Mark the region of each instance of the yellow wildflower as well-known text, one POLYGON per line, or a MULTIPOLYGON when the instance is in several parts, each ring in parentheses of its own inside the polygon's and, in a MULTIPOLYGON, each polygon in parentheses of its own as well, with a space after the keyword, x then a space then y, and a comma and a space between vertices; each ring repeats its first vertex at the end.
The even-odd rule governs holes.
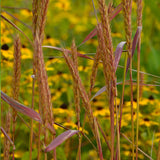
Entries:
POLYGON ((59 1, 55 3, 55 7, 59 9, 59 10, 63 10, 66 11, 70 10, 71 6, 70 7, 70 2, 67 0, 59 0, 59 1))
POLYGON ((55 69, 52 67, 46 67, 46 70, 49 71, 53 71, 55 69))
POLYGON ((93 111, 95 112, 93 113, 95 117, 98 116, 104 116, 108 115, 108 117, 110 113, 108 109, 104 109, 100 110, 93 111))
POLYGON ((85 43, 87 44, 91 44, 95 46, 98 46, 98 41, 95 39, 91 39, 85 43))
POLYGON ((12 39, 5 35, 1 35, 1 44, 8 44, 12 42, 12 39))
POLYGON ((81 32, 85 32, 87 29, 88 28, 84 25, 77 24, 75 27, 75 31, 78 33, 81 32))
POLYGON ((17 158, 22 158, 22 157, 24 153, 24 151, 18 150, 16 152, 15 150, 14 157, 17 158))
POLYGON ((59 40, 52 38, 46 38, 48 39, 44 39, 43 44, 44 45, 50 45, 55 46, 59 44, 60 43, 59 40))
POLYGON ((21 58, 24 59, 32 59, 33 55, 33 53, 27 48, 21 48, 21 54, 22 54, 21 58))
POLYGON ((122 38, 122 34, 120 33, 111 33, 112 37, 121 38, 122 38))
MULTIPOLYGON (((126 108, 127 107, 131 107, 131 103, 132 102, 128 101, 126 102, 125 103, 126 108)), ((133 101, 133 108, 136 109, 137 105, 137 103, 133 101)))
POLYGON ((142 98, 139 103, 141 105, 147 105, 149 102, 150 101, 146 98, 142 98))
POLYGON ((11 50, 1 50, 2 55, 7 59, 10 60, 14 59, 13 58, 13 51, 11 50))
POLYGON ((66 122, 62 124, 66 127, 69 127, 70 129, 70 127, 74 129, 75 128, 77 128, 76 124, 75 124, 72 122, 66 122))
POLYGON ((25 18, 32 17, 32 12, 29 11, 25 9, 21 9, 23 10, 20 10, 20 15, 24 17, 25 18))
POLYGON ((144 118, 140 120, 140 125, 144 125, 148 127, 152 126, 153 125, 159 125, 159 123, 157 122, 152 121, 147 117, 144 118))

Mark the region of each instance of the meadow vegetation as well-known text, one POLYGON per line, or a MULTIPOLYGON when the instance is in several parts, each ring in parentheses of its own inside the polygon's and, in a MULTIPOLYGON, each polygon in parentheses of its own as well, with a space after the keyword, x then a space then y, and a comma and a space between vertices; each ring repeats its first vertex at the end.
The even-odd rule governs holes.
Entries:
POLYGON ((160 3, 158 0, 154 1, 130 0, 92 0, 88 1, 82 0, 44 0, 22 1, 17 0, 15 1, 2 1, 1 8, 1 125, 1 158, 6 160, 10 159, 21 160, 35 159, 72 160, 107 160, 134 159, 139 160, 143 159, 160 160, 160 66, 159 62, 160 56, 160 22, 159 11, 160 3))

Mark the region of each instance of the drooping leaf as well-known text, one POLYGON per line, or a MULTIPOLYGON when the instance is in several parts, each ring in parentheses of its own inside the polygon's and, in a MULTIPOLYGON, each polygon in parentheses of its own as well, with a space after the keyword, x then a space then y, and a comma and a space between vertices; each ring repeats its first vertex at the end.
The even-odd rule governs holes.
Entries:
MULTIPOLYGON (((140 36, 141 35, 142 27, 143 26, 139 26, 138 25, 137 30, 132 43, 132 58, 135 52, 136 47, 140 36)), ((127 73, 130 63, 130 59, 128 56, 127 62, 126 73, 127 73)))
MULTIPOLYGON (((50 46, 41 46, 45 48, 49 48, 63 52, 65 51, 66 52, 70 54, 71 54, 71 51, 67 49, 63 49, 58 47, 50 46)), ((85 55, 78 52, 77 51, 77 56, 80 57, 88 59, 93 59, 90 57, 85 55)))
POLYGON ((3 92, 1 90, 1 99, 2 99, 15 109, 17 111, 23 113, 23 114, 28 116, 33 119, 41 123, 42 123, 42 120, 39 114, 32 109, 27 107, 13 99, 8 96, 3 92))
POLYGON ((119 43, 116 49, 115 54, 115 72, 117 69, 117 65, 118 67, 119 62, 123 49, 124 44, 125 44, 127 43, 123 41, 119 43))
MULTIPOLYGON (((110 22, 117 14, 118 16, 118 13, 122 10, 123 6, 121 2, 111 13, 109 16, 110 22)), ((86 37, 79 46, 83 44, 87 41, 93 37, 97 34, 97 30, 95 27, 86 37)))
POLYGON ((48 152, 54 149, 61 144, 67 139, 74 135, 75 134, 76 134, 80 131, 76 130, 69 130, 65 131, 65 132, 61 134, 57 137, 46 147, 44 151, 47 152, 48 152))

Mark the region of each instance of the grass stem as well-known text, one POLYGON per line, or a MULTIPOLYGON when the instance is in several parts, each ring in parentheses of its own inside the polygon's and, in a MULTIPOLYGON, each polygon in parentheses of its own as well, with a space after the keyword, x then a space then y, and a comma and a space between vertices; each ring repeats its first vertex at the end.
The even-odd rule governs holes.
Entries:
POLYGON ((130 54, 130 81, 131 93, 130 97, 131 95, 130 99, 131 97, 131 123, 132 133, 131 131, 132 137, 132 160, 134 160, 134 116, 133 101, 133 88, 132 73, 132 57, 130 54))
MULTIPOLYGON (((136 160, 138 160, 138 140, 139 124, 139 108, 140 92, 140 57, 141 41, 141 36, 138 41, 137 48, 137 115, 136 130, 136 160)), ((137 0, 137 24, 138 26, 142 26, 142 0, 137 0)))
MULTIPOLYGON (((31 119, 31 125, 30 138, 30 149, 29 147, 30 157, 29 155, 30 159, 31 160, 32 160, 32 150, 33 136, 33 119, 31 119)), ((34 109, 34 98, 35 84, 35 75, 32 75, 32 103, 31 108, 34 109)))

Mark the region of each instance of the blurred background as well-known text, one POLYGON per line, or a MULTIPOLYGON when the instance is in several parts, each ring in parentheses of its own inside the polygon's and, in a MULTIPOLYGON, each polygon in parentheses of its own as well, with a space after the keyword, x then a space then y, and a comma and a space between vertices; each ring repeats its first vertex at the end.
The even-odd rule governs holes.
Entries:
MULTIPOLYGON (((160 0, 151 1, 143 0, 143 23, 142 30, 141 61, 141 79, 142 83, 147 84, 142 88, 140 110, 141 117, 140 130, 140 146, 147 154, 151 155, 151 148, 153 143, 153 160, 156 156, 158 146, 158 142, 160 138, 160 90, 160 41, 160 0)), ((80 0, 50 0, 47 16, 43 45, 47 45, 70 49, 73 39, 75 39, 76 44, 80 53, 93 57, 95 53, 98 44, 96 36, 89 40, 85 44, 80 45, 87 35, 95 28, 97 23, 93 7, 92 1, 80 0)), ((48 76, 48 80, 52 96, 53 110, 56 122, 60 123, 74 130, 77 126, 73 97, 72 77, 64 60, 61 52, 46 48, 43 48, 45 63, 48 76)), ((32 66, 33 49, 26 38, 7 22, 1 18, 1 87, 2 91, 11 96, 12 85, 13 65, 13 40, 16 34, 20 33, 22 47, 21 50, 22 57, 21 68, 21 80, 19 101, 27 106, 31 106, 32 80, 31 76, 33 73, 32 66)), ((11 1, 1 1, 1 14, 11 21, 16 25, 32 40, 32 1, 24 0, 19 0, 11 1), (13 16, 20 20, 16 20, 13 16)), ((17 159, 27 160, 29 155, 28 149, 29 143, 29 130, 19 118, 18 121, 16 136, 16 153, 17 159)), ((106 132, 109 130, 109 110, 106 106, 106 100, 105 93, 103 93, 94 99, 92 103, 94 113, 99 119, 106 132)), ((125 41, 125 37, 123 13, 121 11, 111 22, 111 26, 114 50, 115 52, 117 46, 121 41, 125 41)), ((75 136, 57 149, 59 159, 75 159, 77 151, 77 146, 78 142, 75 136)), ((124 120, 122 123, 122 131, 130 137, 131 124, 130 119, 130 87, 126 86, 124 99, 125 103, 124 120)), ((79 72, 87 92, 89 89, 89 82, 93 61, 87 59, 79 58, 79 72)), ((97 159, 97 154, 90 143, 83 138, 82 159, 86 160, 97 159)), ((100 63, 95 86, 92 96, 105 84, 102 65, 100 63)), ((133 0, 132 9, 132 38, 135 34, 137 29, 137 10, 136 1, 133 0)), ((122 139, 122 154, 127 158, 131 154, 130 145, 125 139, 122 139)), ((9 105, 2 103, 2 126, 5 124, 5 115, 7 114, 9 105)), ((133 57, 133 80, 136 80, 137 54, 137 50, 133 57)), ((117 82, 122 82, 123 68, 119 67, 117 71, 117 82)), ((104 142, 103 146, 104 150, 104 156, 106 159, 109 154, 107 147, 104 142)), ((134 109, 136 109, 136 85, 134 88, 134 109)), ((118 101, 120 101, 121 93, 121 84, 118 87, 118 101)), ((122 1, 118 0, 114 0, 112 8, 114 8, 122 1)), ((35 107, 36 111, 38 108, 38 94, 35 94, 36 98, 35 107)), ((88 134, 91 132, 86 124, 86 132, 93 141, 93 136, 88 134)), ((124 57, 123 53, 119 64, 124 67, 124 57)), ((37 154, 36 144, 33 146, 35 159, 37 154)), ((81 123, 83 123, 84 111, 82 108, 81 113, 81 123)), ((64 131, 60 128, 56 128, 57 135, 64 131)), ((94 2, 97 10, 97 15, 99 16, 97 1, 94 2)), ((140 159, 144 159, 144 155, 140 154, 140 159)), ((30 121, 25 116, 24 118, 28 122, 30 121)), ((35 124, 35 131, 37 130, 35 124)), ((3 143, 3 134, 2 136, 2 141, 3 143)))

